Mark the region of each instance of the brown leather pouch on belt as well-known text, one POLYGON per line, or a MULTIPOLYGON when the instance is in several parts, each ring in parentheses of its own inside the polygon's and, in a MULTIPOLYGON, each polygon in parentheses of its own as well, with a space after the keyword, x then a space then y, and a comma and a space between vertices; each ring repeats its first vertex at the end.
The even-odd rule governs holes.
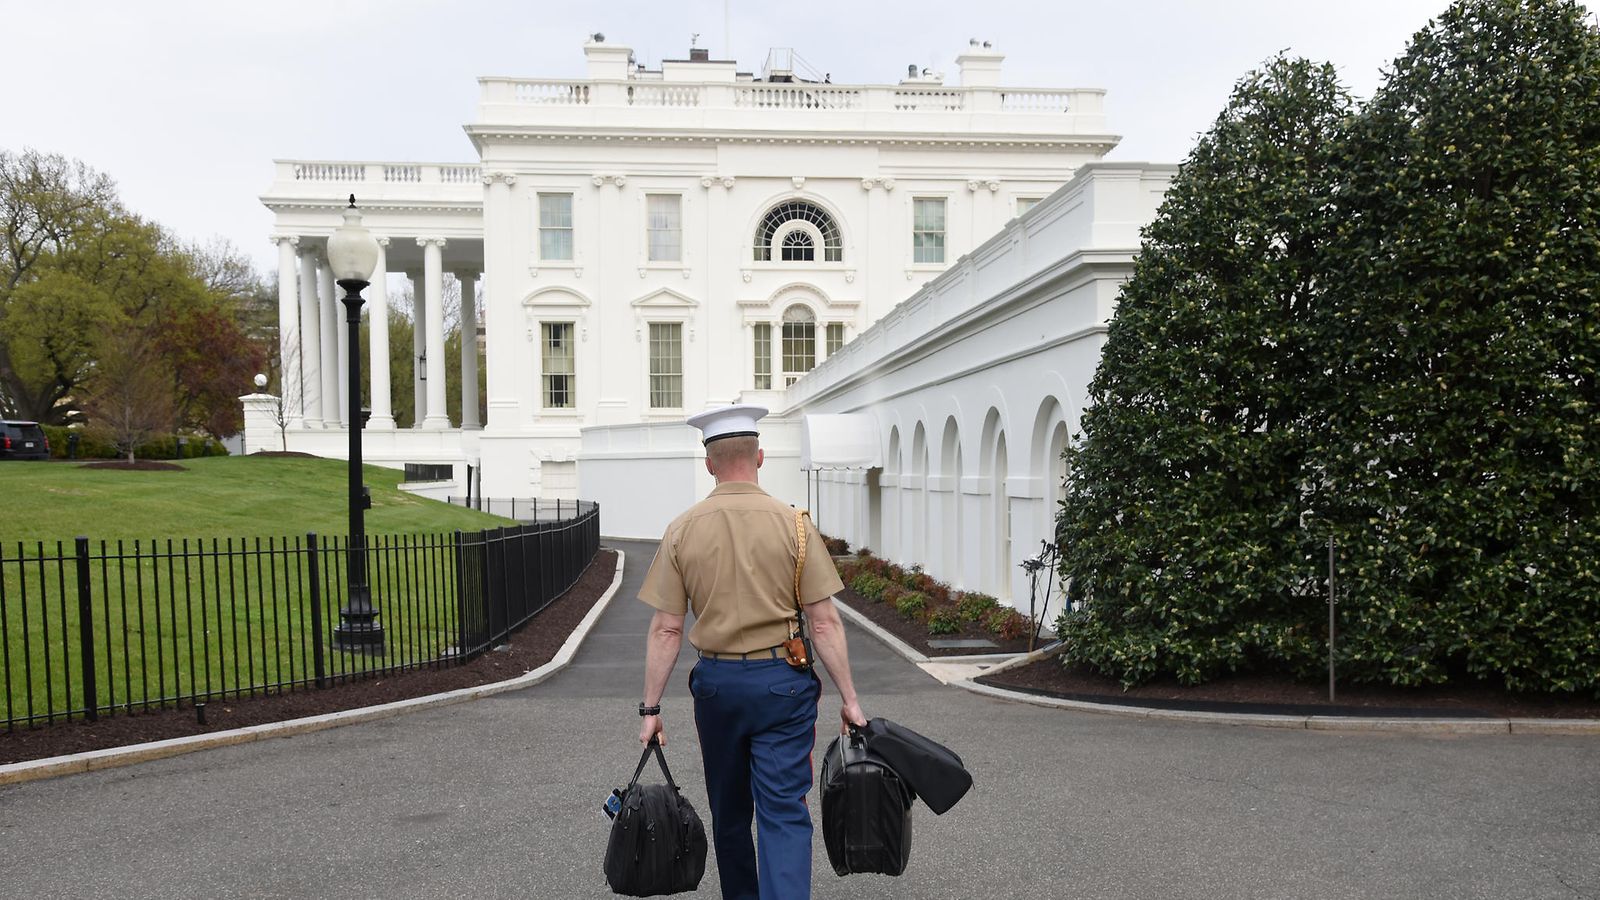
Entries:
POLYGON ((789 639, 782 643, 789 663, 792 667, 805 670, 810 669, 812 665, 811 645, 806 633, 804 606, 801 594, 801 582, 805 564, 807 544, 804 522, 807 513, 803 510, 797 510, 795 519, 798 551, 794 580, 794 593, 797 610, 796 624, 789 639))

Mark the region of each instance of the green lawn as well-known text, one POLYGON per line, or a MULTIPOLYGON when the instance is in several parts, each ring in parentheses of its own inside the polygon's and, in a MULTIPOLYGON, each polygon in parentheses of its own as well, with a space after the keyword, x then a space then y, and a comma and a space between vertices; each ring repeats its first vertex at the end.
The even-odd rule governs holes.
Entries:
MULTIPOLYGON (((252 686, 306 679, 314 667, 308 555, 302 549, 307 532, 316 532, 322 545, 342 540, 347 529, 346 465, 338 460, 245 457, 186 460, 183 472, 129 472, 87 469, 65 463, 8 463, 0 466, 0 489, 8 500, 0 534, 0 669, 7 682, 0 691, 0 722, 15 716, 81 707, 83 699, 79 603, 72 537, 81 534, 91 537, 91 610, 98 700, 103 703, 251 690, 252 686)), ((400 471, 367 466, 365 474, 374 501, 366 520, 374 549, 369 583, 388 640, 379 657, 326 651, 326 671, 333 675, 392 665, 426 662, 456 643, 455 556, 449 533, 509 525, 509 520, 410 496, 398 490, 400 471)), ((334 550, 319 555, 324 648, 330 643, 345 582, 344 555, 334 550)))
MULTIPOLYGON (((69 540, 79 534, 98 540, 121 538, 303 536, 308 532, 343 535, 347 530, 347 464, 340 460, 244 456, 184 460, 182 472, 96 470, 65 462, 0 462, 0 497, 4 497, 4 514, 0 516, 0 545, 12 545, 18 540, 69 540)), ((368 533, 432 533, 500 527, 510 520, 415 497, 397 489, 403 472, 369 465, 363 471, 374 502, 365 519, 368 533)))

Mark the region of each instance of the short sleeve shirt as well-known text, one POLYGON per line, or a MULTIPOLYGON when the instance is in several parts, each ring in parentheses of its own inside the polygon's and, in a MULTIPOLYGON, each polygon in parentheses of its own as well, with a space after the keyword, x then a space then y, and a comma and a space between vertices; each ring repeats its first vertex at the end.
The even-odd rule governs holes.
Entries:
MULTIPOLYGON (((772 497, 753 482, 728 482, 718 485, 711 494, 669 524, 639 592, 640 600, 674 616, 694 612, 695 621, 687 635, 698 650, 722 653, 743 653, 776 646, 788 638, 796 610, 794 580, 797 557, 795 509, 772 497)), ((842 590, 843 586, 820 534, 807 518, 805 525, 807 545, 805 567, 801 577, 800 598, 806 604, 818 602, 842 590)))

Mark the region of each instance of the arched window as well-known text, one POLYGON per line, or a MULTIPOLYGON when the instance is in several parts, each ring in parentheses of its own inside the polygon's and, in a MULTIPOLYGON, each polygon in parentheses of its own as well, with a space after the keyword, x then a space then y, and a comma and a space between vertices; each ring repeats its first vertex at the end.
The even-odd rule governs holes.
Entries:
POLYGON ((808 231, 800 229, 794 229, 785 234, 782 240, 781 257, 783 261, 813 261, 815 257, 815 248, 813 239, 808 231))
POLYGON ((805 305, 793 304, 784 311, 782 323, 782 363, 785 388, 814 367, 816 360, 816 322, 814 313, 805 305))
POLYGON ((755 261, 772 261, 775 257, 775 242, 780 243, 776 250, 776 258, 786 261, 814 261, 816 257, 815 244, 819 238, 822 245, 822 260, 828 262, 842 262, 842 243, 840 230, 831 215, 814 203, 800 200, 791 200, 776 205, 765 215, 757 228, 754 236, 753 257, 755 261), (791 223, 799 223, 810 227, 784 228, 791 223))

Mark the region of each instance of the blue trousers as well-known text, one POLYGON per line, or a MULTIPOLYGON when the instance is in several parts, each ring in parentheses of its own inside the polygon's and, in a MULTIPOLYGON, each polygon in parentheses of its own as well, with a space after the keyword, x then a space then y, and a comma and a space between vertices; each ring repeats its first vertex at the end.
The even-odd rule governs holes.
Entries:
POLYGON ((689 675, 703 760, 723 900, 787 900, 810 897, 812 821, 805 799, 813 784, 812 757, 821 684, 814 673, 797 671, 781 659, 743 660, 701 659, 689 675), (754 814, 758 839, 752 844, 751 823, 754 814))

